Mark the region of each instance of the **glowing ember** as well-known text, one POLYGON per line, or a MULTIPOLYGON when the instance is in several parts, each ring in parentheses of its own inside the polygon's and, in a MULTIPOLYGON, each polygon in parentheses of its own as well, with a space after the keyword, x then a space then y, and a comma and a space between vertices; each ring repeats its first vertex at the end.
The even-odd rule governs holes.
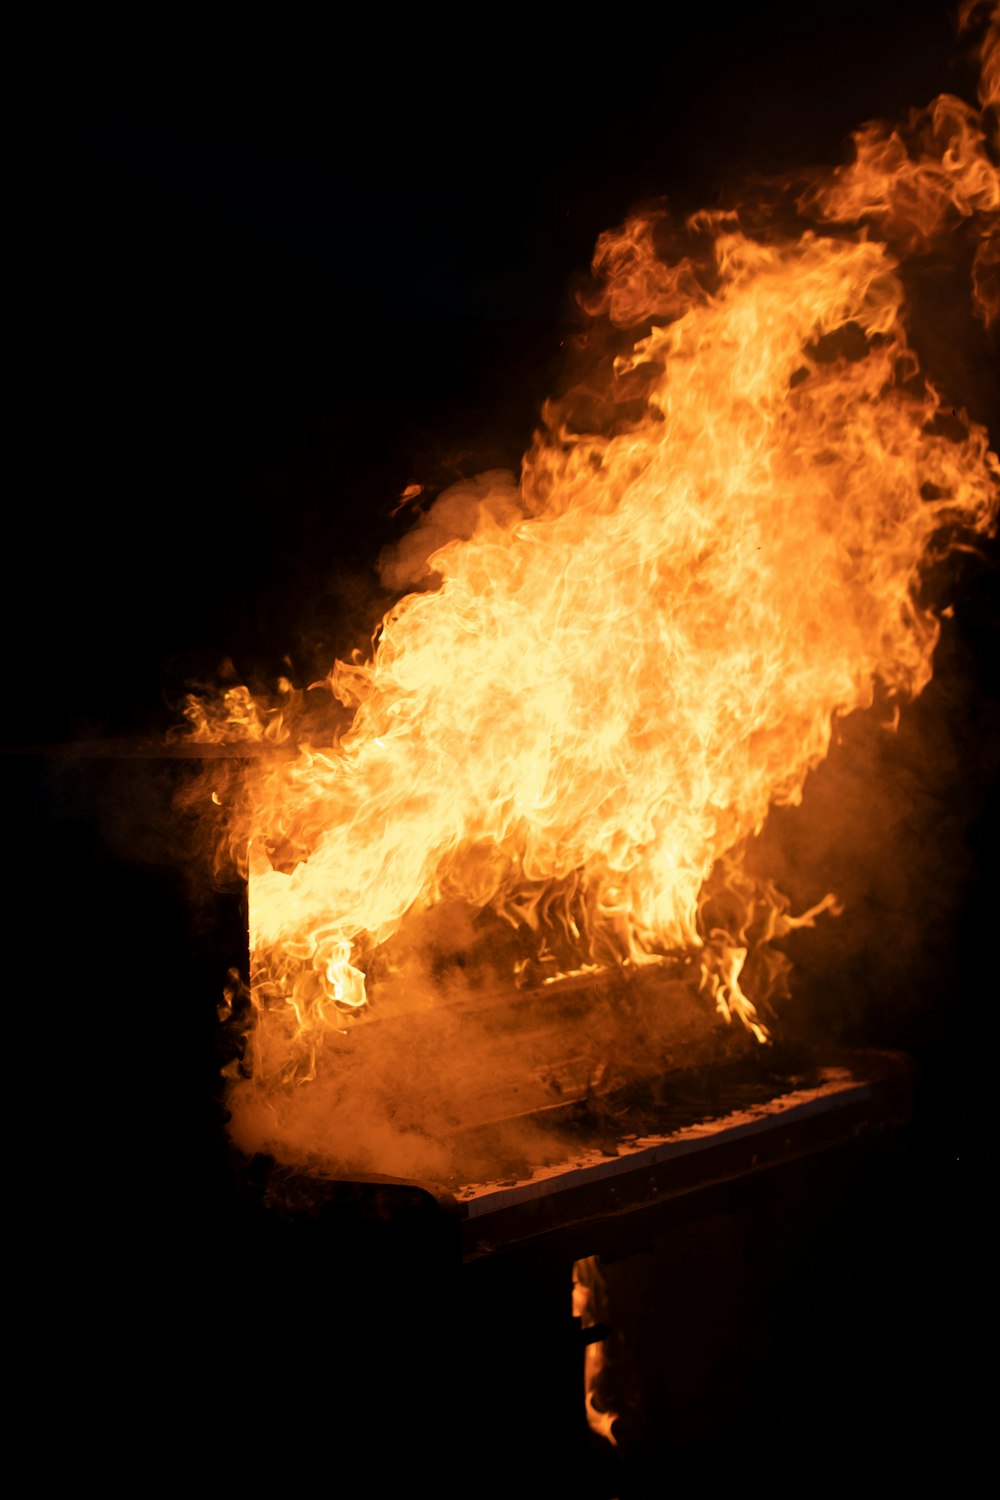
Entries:
MULTIPOLYGON (((827 754, 836 717, 871 704, 878 685, 892 699, 912 698, 928 683, 939 623, 917 600, 923 569, 962 533, 993 525, 998 467, 983 429, 954 409, 923 374, 908 337, 903 260, 913 252, 966 235, 975 306, 985 321, 997 310, 989 268, 996 251, 1000 182, 984 132, 990 115, 946 96, 898 130, 871 125, 857 135, 855 163, 798 188, 780 220, 770 204, 696 215, 674 230, 663 215, 636 216, 596 246, 594 318, 632 332, 582 426, 579 395, 550 407, 520 475, 486 474, 439 497, 395 562, 400 580, 425 582, 388 612, 371 657, 333 665, 328 687, 354 717, 337 743, 280 747, 295 725, 235 689, 221 706, 190 708, 201 738, 245 737, 277 748, 256 760, 248 785, 247 837, 255 1026, 243 1092, 259 1101, 315 1071, 368 999, 372 970, 388 976, 429 911, 492 913, 521 937, 521 963, 535 975, 599 966, 648 964, 677 951, 697 953, 707 1001, 765 1035, 743 981, 751 920, 769 936, 791 925, 778 897, 742 876, 739 850, 777 804, 796 804, 809 771, 827 754), (712 873, 737 899, 727 928, 704 915, 712 873)), ((997 31, 984 45, 984 106, 996 91, 997 31)), ((248 1140, 281 1133, 273 1114, 253 1108, 248 1140)))

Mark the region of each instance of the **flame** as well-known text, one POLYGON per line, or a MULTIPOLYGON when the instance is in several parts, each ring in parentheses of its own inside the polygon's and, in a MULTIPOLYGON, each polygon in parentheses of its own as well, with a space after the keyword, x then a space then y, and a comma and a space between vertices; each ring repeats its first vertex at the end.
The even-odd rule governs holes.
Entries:
MULTIPOLYGON (((886 694, 893 704, 918 694, 930 679, 939 621, 919 596, 925 567, 960 535, 994 526, 999 468, 983 427, 952 406, 922 369, 910 336, 904 262, 934 246, 969 245, 972 296, 981 318, 995 317, 1000 183, 988 131, 997 107, 997 14, 982 45, 983 110, 946 94, 900 126, 868 125, 855 136, 855 161, 799 188, 785 229, 768 202, 694 215, 677 227, 660 211, 635 216, 598 241, 589 311, 596 324, 629 332, 601 383, 548 408, 519 478, 496 472, 457 486, 421 518, 407 564, 424 567, 424 589, 406 594, 384 617, 370 656, 334 663, 327 686, 352 717, 340 737, 257 759, 248 782, 247 858, 257 1027, 250 1068, 257 1088, 314 1074, 318 1053, 369 1000, 369 971, 404 925, 437 906, 492 912, 562 967, 649 963, 678 949, 700 953, 705 992, 762 1039, 766 1032, 742 983, 752 918, 766 908, 769 934, 792 925, 777 899, 752 892, 725 931, 705 917, 709 877, 725 865, 739 885, 740 849, 776 805, 798 803, 808 774, 827 754, 836 720, 886 694), (434 527, 444 508, 462 524, 434 527)), ((214 716, 192 706, 197 733, 275 741, 287 736, 284 718, 232 689, 214 716)))
MULTIPOLYGON (((584 1346, 584 1406, 587 1424, 594 1433, 617 1446, 614 1428, 618 1415, 609 1399, 611 1392, 605 1388, 614 1384, 608 1350, 609 1339, 595 1339, 584 1346)), ((573 1316, 578 1319, 582 1330, 592 1329, 607 1322, 610 1308, 609 1289, 598 1257, 590 1256, 575 1261, 573 1269, 572 1304, 573 1316)))

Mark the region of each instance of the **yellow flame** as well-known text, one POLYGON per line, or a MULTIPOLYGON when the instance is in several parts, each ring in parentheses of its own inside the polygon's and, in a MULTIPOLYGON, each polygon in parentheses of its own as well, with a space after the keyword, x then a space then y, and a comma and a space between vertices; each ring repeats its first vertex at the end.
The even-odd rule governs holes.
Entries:
MULTIPOLYGON (((680 231, 686 249, 664 259, 662 215, 636 216, 597 244, 592 312, 637 335, 616 361, 590 431, 573 424, 570 404, 551 406, 519 479, 493 473, 438 500, 464 519, 459 533, 424 559, 435 586, 406 596, 386 615, 372 657, 334 664, 328 687, 354 717, 340 741, 258 761, 249 786, 249 868, 258 1037, 252 1054, 257 1075, 310 1076, 322 1040, 365 1003, 368 961, 410 915, 446 901, 493 912, 540 938, 557 931, 580 965, 647 962, 675 949, 702 950, 707 989, 721 1013, 765 1034, 740 980, 747 949, 742 931, 705 932, 699 917, 710 872, 761 827, 771 806, 798 802, 808 773, 827 754, 836 717, 871 704, 877 682, 895 699, 919 693, 929 679, 939 622, 917 599, 922 570, 943 527, 990 528, 996 515, 998 466, 983 428, 960 413, 950 422, 908 339, 901 259, 965 227, 978 245, 995 244, 1000 184, 981 114, 945 95, 900 129, 871 125, 857 135, 854 164, 818 178, 797 200, 814 227, 794 234, 755 230, 754 214, 698 213, 680 231)), ((281 739, 285 720, 232 689, 215 716, 253 740, 281 739)), ((995 97, 996 23, 983 48, 984 104, 995 97)), ((203 737, 219 731, 192 707, 203 737)))

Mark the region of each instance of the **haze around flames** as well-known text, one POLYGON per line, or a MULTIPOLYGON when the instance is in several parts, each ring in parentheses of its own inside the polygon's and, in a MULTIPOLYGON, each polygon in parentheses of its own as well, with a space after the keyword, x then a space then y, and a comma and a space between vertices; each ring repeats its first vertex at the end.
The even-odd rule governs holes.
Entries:
POLYGON ((838 715, 919 694, 930 679, 939 620, 920 598, 927 565, 996 522, 998 465, 984 429, 955 408, 922 369, 911 338, 906 260, 948 242, 967 261, 971 304, 987 326, 998 317, 997 17, 982 47, 982 109, 946 95, 899 127, 869 125, 858 133, 851 165, 761 194, 740 209, 697 213, 678 226, 661 209, 636 214, 597 242, 590 316, 618 342, 600 377, 548 407, 519 474, 484 473, 439 497, 392 563, 397 579, 421 583, 386 614, 370 655, 334 663, 327 686, 352 717, 335 742, 298 743, 297 727, 238 690, 220 705, 191 700, 188 713, 199 739, 250 738, 263 747, 247 775, 240 833, 249 874, 254 1026, 243 1089, 283 1088, 315 1074, 327 1042, 370 1006, 371 978, 403 927, 434 907, 491 913, 522 939, 541 971, 653 963, 676 951, 698 954, 705 1000, 763 1037, 763 1023, 743 982, 751 921, 778 935, 793 922, 776 894, 755 888, 724 930, 704 916, 712 871, 740 890, 740 850, 776 805, 797 804, 809 773, 827 754, 838 715))

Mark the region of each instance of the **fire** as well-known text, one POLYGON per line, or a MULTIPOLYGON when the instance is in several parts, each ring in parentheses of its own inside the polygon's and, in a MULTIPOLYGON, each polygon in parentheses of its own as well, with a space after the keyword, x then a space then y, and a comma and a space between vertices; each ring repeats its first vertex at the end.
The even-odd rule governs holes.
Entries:
POLYGON ((926 565, 959 538, 994 525, 999 467, 983 428, 950 403, 923 371, 909 332, 906 258, 960 243, 972 267, 970 297, 984 322, 994 316, 1000 184, 995 158, 997 23, 983 45, 983 110, 945 95, 898 129, 876 124, 858 132, 852 164, 733 211, 699 212, 677 227, 661 212, 637 215, 597 243, 591 315, 620 341, 603 383, 549 406, 519 475, 486 473, 438 498, 397 565, 421 585, 386 614, 370 655, 334 663, 327 686, 351 718, 335 740, 305 742, 281 713, 232 688, 221 706, 191 705, 201 738, 249 738, 263 748, 248 775, 246 840, 256 1027, 242 1088, 264 1098, 314 1074, 357 1015, 370 1009, 404 939, 430 911, 490 913, 519 937, 522 959, 536 978, 576 968, 651 964, 678 950, 697 954, 707 1000, 763 1038, 764 1025, 742 981, 754 923, 770 936, 792 924, 778 897, 740 876, 741 849, 776 805, 798 803, 808 774, 827 754, 837 717, 871 706, 877 692, 898 703, 919 693, 930 679, 939 621, 919 596, 926 565), (712 876, 748 893, 726 931, 705 917, 712 876))
MULTIPOLYGON (((588 1425, 592 1431, 617 1446, 614 1426, 617 1416, 608 1398, 609 1393, 601 1388, 610 1383, 607 1378, 609 1361, 605 1347, 606 1340, 594 1338, 584 1346, 584 1405, 588 1425)), ((598 1256, 590 1256, 575 1262, 573 1272, 572 1308, 574 1317, 580 1320, 581 1329, 600 1329, 607 1321, 609 1309, 608 1289, 598 1256)))

